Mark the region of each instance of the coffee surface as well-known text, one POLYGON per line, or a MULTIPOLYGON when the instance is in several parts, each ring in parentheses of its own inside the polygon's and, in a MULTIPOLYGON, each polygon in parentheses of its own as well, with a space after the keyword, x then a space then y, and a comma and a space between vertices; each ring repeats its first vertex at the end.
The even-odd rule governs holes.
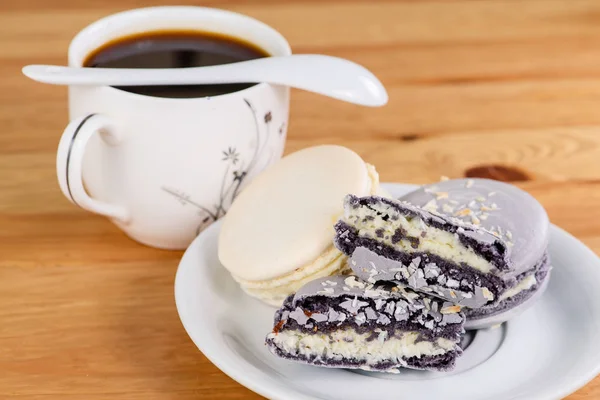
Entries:
MULTIPOLYGON (((212 33, 197 31, 158 31, 138 34, 119 38, 105 44, 87 56, 83 63, 83 67, 106 68, 176 68, 197 67, 219 65, 261 58, 270 56, 267 52, 256 45, 238 38, 212 33)), ((244 83, 240 84, 202 85, 133 86, 114 86, 119 89, 148 96, 176 98, 190 98, 212 96, 235 92, 252 86, 256 83, 244 83)))

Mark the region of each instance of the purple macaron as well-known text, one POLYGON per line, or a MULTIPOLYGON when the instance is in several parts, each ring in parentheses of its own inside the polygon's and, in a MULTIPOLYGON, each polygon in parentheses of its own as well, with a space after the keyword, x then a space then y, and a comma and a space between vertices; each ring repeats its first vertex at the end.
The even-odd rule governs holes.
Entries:
POLYGON ((477 329, 499 324, 519 314, 532 305, 545 289, 551 267, 547 249, 549 233, 548 216, 539 202, 526 192, 513 185, 489 179, 457 179, 424 186, 396 200, 372 196, 365 197, 347 196, 345 200, 345 215, 336 223, 335 245, 351 258, 351 266, 355 274, 369 282, 391 281, 461 306, 467 318, 466 329, 477 329))
POLYGON ((288 297, 282 306, 275 314, 272 332, 267 335, 265 344, 272 354, 293 361, 322 367, 358 369, 373 371, 396 373, 402 368, 441 371, 452 370, 458 357, 463 353, 459 343, 465 332, 464 325, 465 317, 459 306, 386 282, 374 284, 365 282, 354 276, 337 275, 313 280, 288 297))

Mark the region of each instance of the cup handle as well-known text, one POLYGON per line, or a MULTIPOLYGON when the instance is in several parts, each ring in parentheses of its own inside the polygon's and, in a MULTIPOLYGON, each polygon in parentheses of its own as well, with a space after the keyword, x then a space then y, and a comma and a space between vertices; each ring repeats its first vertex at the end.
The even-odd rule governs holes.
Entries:
POLYGON ((100 114, 90 114, 70 121, 63 133, 58 146, 56 164, 58 181, 63 194, 74 204, 86 210, 126 223, 130 221, 130 213, 125 207, 107 203, 91 198, 87 193, 84 186, 82 172, 82 163, 86 147, 89 140, 94 134, 100 134, 104 141, 110 145, 117 145, 121 139, 109 118, 100 114))

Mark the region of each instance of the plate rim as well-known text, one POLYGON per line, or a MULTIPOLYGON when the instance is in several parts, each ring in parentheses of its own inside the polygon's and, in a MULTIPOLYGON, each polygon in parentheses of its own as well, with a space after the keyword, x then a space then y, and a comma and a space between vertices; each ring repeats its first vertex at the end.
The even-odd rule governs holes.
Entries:
MULTIPOLYGON (((218 229, 222 223, 222 219, 214 223, 198 235, 186 249, 179 262, 174 281, 174 301, 180 321, 186 333, 199 351, 222 372, 235 381, 250 390, 269 399, 300 400, 308 400, 316 398, 298 392, 294 388, 290 388, 286 391, 266 384, 262 381, 256 381, 246 377, 242 371, 225 363, 220 362, 218 355, 214 353, 206 346, 202 346, 200 340, 195 337, 182 311, 185 307, 182 293, 178 288, 182 286, 182 272, 185 259, 189 257, 190 249, 197 247, 199 242, 212 231, 218 229)), ((589 368, 587 372, 571 379, 571 384, 564 384, 561 391, 553 395, 558 399, 571 394, 585 386, 600 374, 600 353, 596 358, 594 368, 589 368)), ((550 228, 576 242, 585 249, 586 253, 600 264, 600 257, 579 239, 564 229, 550 222, 550 228)), ((421 185, 396 182, 382 182, 381 186, 385 188, 401 186, 405 188, 416 189, 421 185)))

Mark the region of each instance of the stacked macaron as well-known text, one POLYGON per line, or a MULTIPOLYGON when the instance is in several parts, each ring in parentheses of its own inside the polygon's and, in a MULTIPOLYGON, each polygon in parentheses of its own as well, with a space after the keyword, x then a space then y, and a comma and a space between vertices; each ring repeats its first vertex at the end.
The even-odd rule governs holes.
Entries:
POLYGON ((246 293, 271 305, 280 306, 285 298, 313 279, 342 273, 347 270, 347 257, 333 245, 334 230, 333 225, 343 212, 343 199, 349 192, 358 196, 382 194, 377 173, 374 167, 366 163, 354 152, 342 146, 324 145, 304 149, 286 156, 255 178, 238 196, 228 211, 221 228, 218 246, 218 255, 221 262, 246 293))

